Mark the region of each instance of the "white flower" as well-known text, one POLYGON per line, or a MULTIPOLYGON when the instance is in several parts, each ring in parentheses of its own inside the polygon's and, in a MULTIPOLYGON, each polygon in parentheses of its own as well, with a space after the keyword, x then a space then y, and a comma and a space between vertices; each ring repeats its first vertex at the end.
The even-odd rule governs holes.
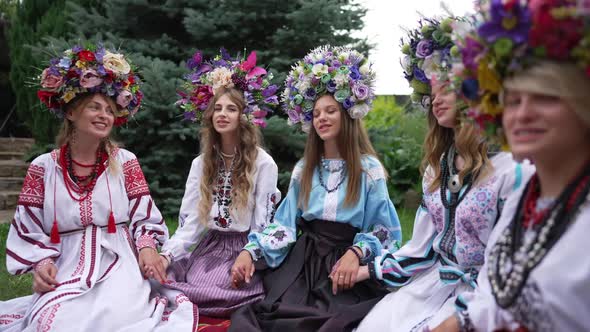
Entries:
POLYGON ((127 75, 130 71, 130 66, 128 62, 124 58, 123 54, 117 54, 107 51, 103 57, 103 64, 104 68, 111 71, 116 74, 122 74, 127 75))
POLYGON ((311 83, 307 77, 305 77, 305 78, 296 83, 295 87, 296 87, 300 94, 303 94, 311 85, 311 83))
POLYGON ((436 76, 440 72, 441 68, 441 52, 439 51, 435 51, 429 56, 425 58, 422 67, 423 72, 424 70, 425 76, 429 79, 431 79, 436 76))
POLYGON ((302 125, 302 129, 305 133, 309 133, 311 129, 311 122, 303 122, 302 125))
POLYGON ((401 64, 403 69, 405 73, 411 74, 411 69, 412 71, 411 64, 411 57, 408 55, 406 55, 406 56, 402 58, 401 64))
POLYGON ((340 73, 339 73, 334 76, 334 81, 336 84, 336 88, 339 89, 345 87, 347 84, 348 86, 348 75, 340 73))
POLYGON ((363 117, 369 112, 370 108, 366 103, 361 103, 363 104, 357 104, 353 106, 348 110, 350 117, 354 119, 358 119, 363 117))
POLYGON ((312 72, 316 77, 320 77, 328 73, 328 69, 329 67, 327 65, 319 63, 316 64, 312 66, 312 72))
POLYGON ((212 87, 214 91, 222 87, 228 88, 232 88, 234 85, 231 79, 233 72, 229 69, 225 67, 219 67, 211 71, 207 76, 208 81, 211 82, 212 87))
POLYGON ((364 76, 369 74, 370 72, 370 65, 368 61, 366 63, 359 68, 359 72, 364 76))

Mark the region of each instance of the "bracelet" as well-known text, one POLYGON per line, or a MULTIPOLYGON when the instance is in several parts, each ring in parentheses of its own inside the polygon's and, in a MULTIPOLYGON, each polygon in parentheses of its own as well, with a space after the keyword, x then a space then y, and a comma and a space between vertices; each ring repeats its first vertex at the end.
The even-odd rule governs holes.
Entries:
MULTIPOLYGON (((356 255, 359 261, 359 265, 361 263, 363 259, 361 255, 362 254, 360 254, 354 249, 359 247, 351 246, 347 248, 347 251, 350 250, 356 255)), ((361 250, 360 247, 359 250, 361 250)))
POLYGON ((54 262, 52 258, 46 258, 36 263, 33 268, 35 272, 37 272, 39 268, 40 268, 46 265, 50 264, 54 264, 54 262))
POLYGON ((151 236, 147 235, 142 235, 137 239, 137 243, 136 245, 138 252, 142 249, 148 247, 154 249, 156 249, 156 241, 151 236))

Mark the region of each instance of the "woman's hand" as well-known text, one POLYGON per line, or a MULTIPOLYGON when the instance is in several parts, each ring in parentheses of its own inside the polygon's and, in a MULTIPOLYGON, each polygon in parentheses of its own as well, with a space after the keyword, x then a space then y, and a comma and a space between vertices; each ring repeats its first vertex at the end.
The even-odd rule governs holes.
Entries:
POLYGON ((347 251, 338 261, 334 266, 331 273, 329 277, 331 278, 333 287, 333 294, 336 295, 340 291, 346 290, 352 288, 355 284, 357 280, 357 276, 360 264, 359 260, 356 254, 351 250, 360 250, 357 248, 353 247, 347 251))
POLYGON ((255 267, 250 253, 246 250, 242 250, 233 265, 231 269, 232 287, 236 289, 242 287, 244 282, 249 284, 253 275, 255 271, 255 267))
POLYGON ((162 261, 161 257, 155 249, 150 247, 143 247, 139 252, 139 266, 142 273, 145 279, 151 278, 155 279, 161 283, 165 283, 166 279, 166 270, 162 261))
POLYGON ((460 330, 459 322, 456 316, 454 315, 448 318, 435 328, 430 331, 433 332, 459 332, 460 330))
POLYGON ((38 267, 35 271, 33 275, 33 286, 32 284, 33 291, 42 294, 51 291, 55 290, 55 287, 59 284, 55 278, 58 271, 56 266, 52 263, 48 263, 38 267))
POLYGON ((359 282, 369 279, 370 275, 369 274, 368 266, 361 266, 358 270, 356 281, 359 282))

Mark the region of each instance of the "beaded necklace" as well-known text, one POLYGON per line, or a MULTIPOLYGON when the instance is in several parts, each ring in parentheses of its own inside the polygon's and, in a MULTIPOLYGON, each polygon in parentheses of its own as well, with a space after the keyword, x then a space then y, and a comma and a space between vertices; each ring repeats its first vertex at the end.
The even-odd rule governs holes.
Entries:
MULTIPOLYGON (((87 176, 79 176, 74 172, 72 164, 71 151, 69 144, 63 146, 60 150, 60 161, 62 168, 62 173, 64 180, 65 186, 71 198, 79 202, 86 200, 95 187, 98 177, 105 170, 104 163, 107 158, 106 154, 102 148, 97 149, 97 159, 93 166, 93 171, 87 176), (85 185, 81 184, 89 179, 91 181, 85 185), (75 197, 72 191, 80 196, 79 197, 75 197)), ((88 165, 81 164, 87 167, 88 165)))
POLYGON ((331 168, 329 164, 325 159, 323 155, 321 158, 321 165, 323 166, 318 169, 319 175, 319 181, 321 186, 329 193, 331 193, 338 189, 344 181, 346 177, 346 170, 344 160, 335 168, 331 168), (323 172, 322 167, 330 172, 339 172, 339 180, 335 187, 329 189, 327 185, 324 181, 323 176, 323 172))
POLYGON ((532 177, 519 201, 516 212, 510 224, 502 233, 489 254, 489 267, 487 273, 496 302, 503 308, 511 306, 516 300, 525 285, 530 273, 543 259, 568 228, 575 219, 580 210, 580 206, 589 199, 590 185, 590 162, 585 167, 582 173, 571 182, 548 209, 535 212, 531 208, 536 202, 540 194, 539 180, 536 174, 532 177))
POLYGON ((226 228, 231 224, 231 216, 229 212, 229 207, 231 204, 232 177, 233 173, 235 157, 232 160, 228 171, 226 170, 225 161, 221 155, 219 155, 219 166, 217 176, 217 184, 215 193, 215 197, 217 202, 218 215, 214 220, 219 227, 226 228), (228 191, 225 187, 229 187, 228 191))

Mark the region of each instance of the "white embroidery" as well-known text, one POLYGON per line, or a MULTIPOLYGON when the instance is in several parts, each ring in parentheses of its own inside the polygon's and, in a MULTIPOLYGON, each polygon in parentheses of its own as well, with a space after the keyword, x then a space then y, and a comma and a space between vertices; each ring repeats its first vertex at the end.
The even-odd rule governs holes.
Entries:
MULTIPOLYGON (((340 189, 346 184, 343 182, 337 189, 330 193, 326 192, 322 219, 328 221, 336 221, 338 202, 338 196, 340 189)), ((341 179, 342 171, 337 172, 331 172, 328 178, 326 187, 331 189, 337 186, 341 179)))
POLYGON ((382 179, 385 179, 385 173, 382 167, 380 166, 376 166, 366 171, 368 176, 369 181, 373 181, 372 182, 382 179))

